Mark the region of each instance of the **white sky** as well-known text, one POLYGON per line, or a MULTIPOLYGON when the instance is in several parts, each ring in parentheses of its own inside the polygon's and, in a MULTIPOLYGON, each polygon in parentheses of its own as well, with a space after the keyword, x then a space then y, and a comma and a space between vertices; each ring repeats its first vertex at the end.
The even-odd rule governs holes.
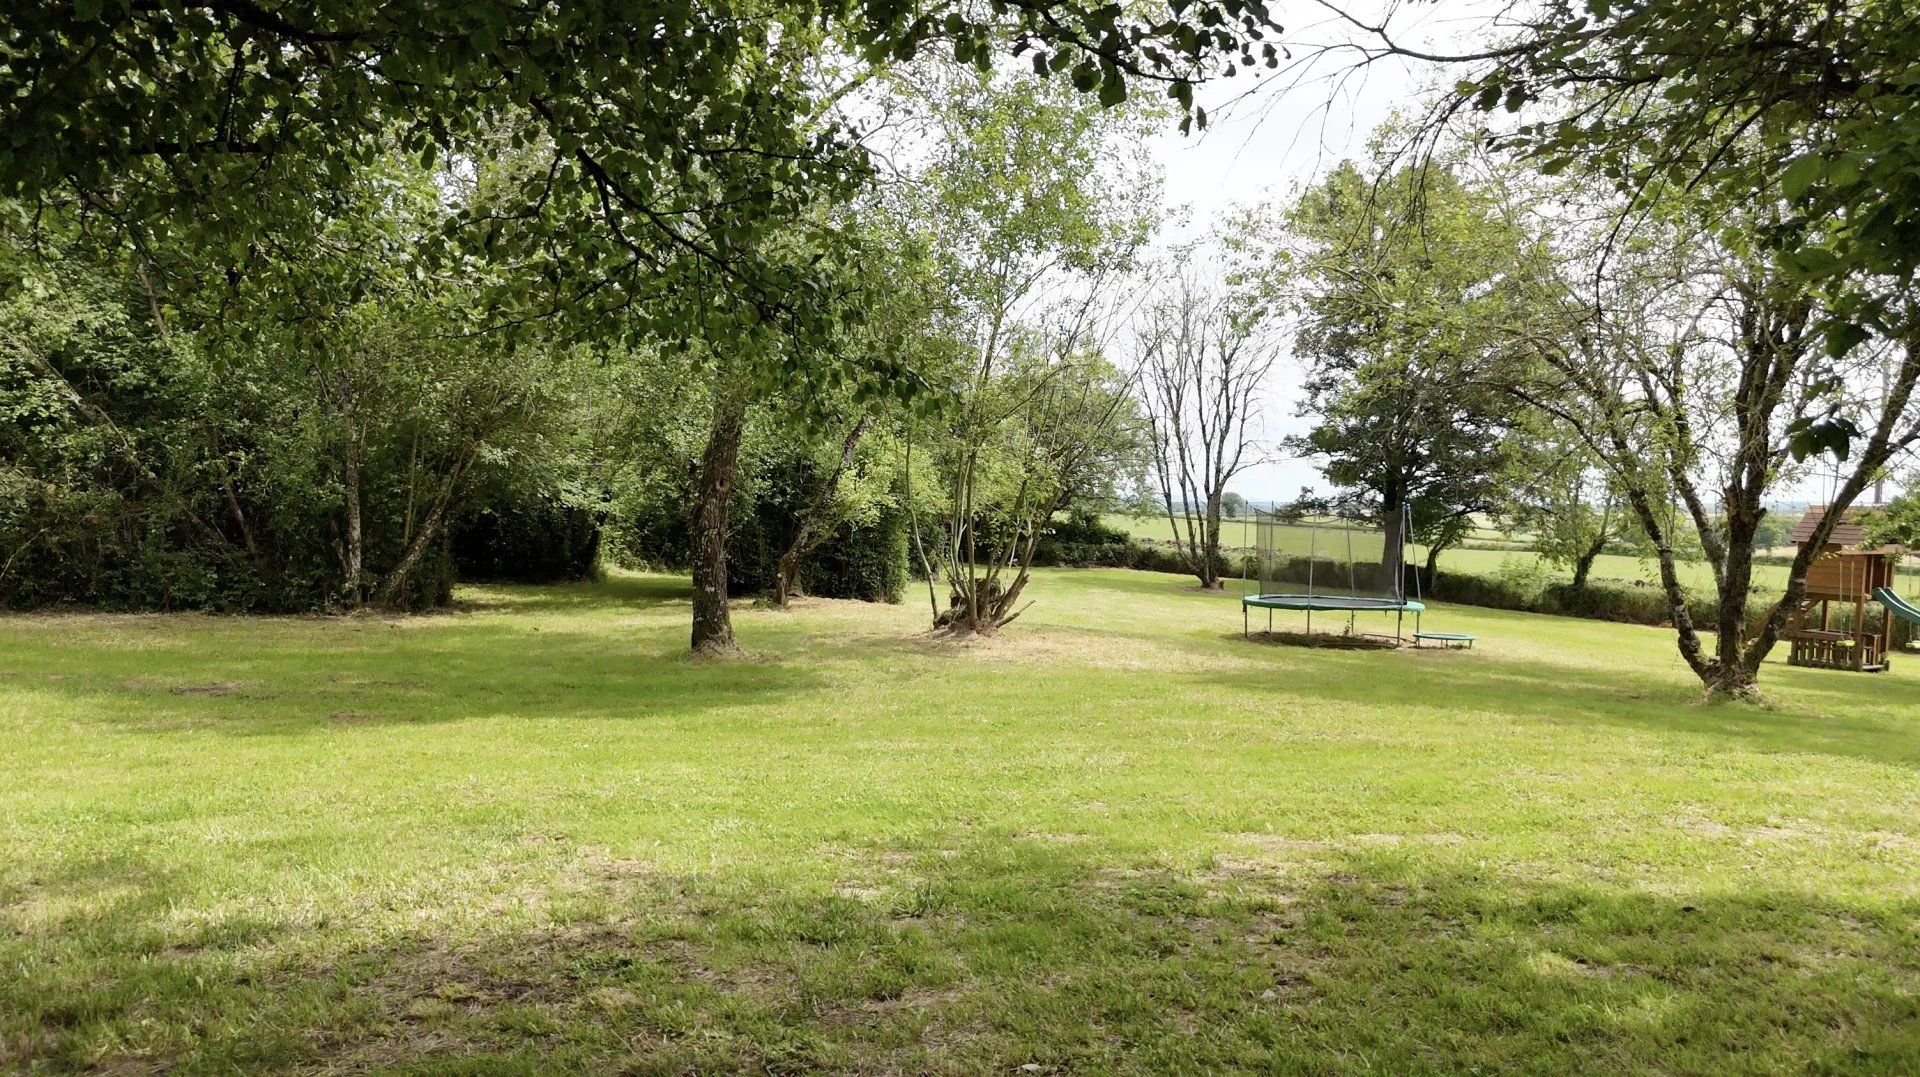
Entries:
MULTIPOLYGON (((1184 225, 1167 229, 1170 242, 1199 236, 1233 205, 1284 201, 1293 187, 1310 183, 1341 160, 1362 155, 1371 132, 1398 111, 1418 107, 1421 87, 1436 77, 1431 67, 1388 61, 1355 70, 1350 57, 1326 59, 1317 71, 1286 71, 1259 85, 1246 75, 1202 85, 1195 98, 1209 113, 1209 129, 1187 138, 1173 130, 1149 142, 1151 155, 1164 171, 1168 203, 1188 208, 1184 225)), ((1429 47, 1459 45, 1468 29, 1484 29, 1484 17, 1465 19, 1457 14, 1479 5, 1442 2, 1403 10, 1394 21, 1398 41, 1429 47), (1454 18, 1442 17, 1440 9, 1452 9, 1454 18)), ((1312 460, 1287 458, 1275 447, 1272 461, 1247 469, 1231 488, 1256 501, 1293 499, 1303 486, 1325 487, 1312 460)), ((1268 388, 1259 439, 1270 447, 1289 434, 1304 432, 1310 423, 1297 417, 1303 368, 1289 357, 1277 366, 1268 388)), ((1344 38, 1346 29, 1327 19, 1289 27, 1288 38, 1311 43, 1344 38)), ((1316 9, 1301 5, 1303 15, 1316 9)))

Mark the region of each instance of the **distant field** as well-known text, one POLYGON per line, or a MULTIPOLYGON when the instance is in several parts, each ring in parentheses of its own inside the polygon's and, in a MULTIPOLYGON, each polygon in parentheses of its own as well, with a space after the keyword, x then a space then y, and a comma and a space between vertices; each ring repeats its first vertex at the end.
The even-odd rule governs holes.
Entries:
MULTIPOLYGON (((1469 548, 1448 550, 1440 556, 1442 570, 1480 575, 1495 575, 1505 561, 1537 556, 1525 551, 1469 548)), ((1657 580, 1657 566, 1651 561, 1623 555, 1603 554, 1596 562, 1591 573, 1594 579, 1657 580)), ((1136 538, 1164 542, 1172 539, 1173 531, 1165 517, 1147 517, 1116 514, 1104 517, 1106 524, 1126 530, 1136 538)), ((1251 520, 1223 521, 1222 542, 1229 547, 1249 547, 1255 544, 1255 528, 1251 520)), ((1713 575, 1705 562, 1691 562, 1679 566, 1683 582, 1691 588, 1711 588, 1713 575)), ((1774 587, 1785 587, 1786 567, 1777 565, 1755 565, 1755 582, 1774 587)), ((1910 563, 1902 567, 1902 576, 1920 586, 1920 567, 1910 563)), ((1485 527, 1475 530, 1475 540, 1510 538, 1485 527)), ((1409 552, 1409 557, 1424 559, 1425 549, 1415 546, 1409 552)), ((1306 538, 1288 544, 1305 548, 1306 538)))

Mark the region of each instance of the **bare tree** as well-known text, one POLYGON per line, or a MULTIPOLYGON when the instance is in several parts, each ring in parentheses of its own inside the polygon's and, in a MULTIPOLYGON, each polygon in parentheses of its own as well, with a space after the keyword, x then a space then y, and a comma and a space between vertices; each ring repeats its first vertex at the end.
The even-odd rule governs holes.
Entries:
POLYGON ((1154 475, 1175 543, 1187 557, 1203 589, 1221 587, 1220 537, 1223 500, 1232 478, 1257 461, 1249 421, 1280 352, 1258 312, 1220 286, 1202 281, 1189 262, 1175 275, 1170 292, 1147 309, 1140 330, 1140 390, 1148 423, 1154 475))

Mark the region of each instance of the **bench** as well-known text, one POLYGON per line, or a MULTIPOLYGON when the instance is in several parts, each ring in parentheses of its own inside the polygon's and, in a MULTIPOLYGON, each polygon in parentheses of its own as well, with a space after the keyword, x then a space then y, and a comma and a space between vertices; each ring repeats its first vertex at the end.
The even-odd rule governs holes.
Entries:
POLYGON ((1475 635, 1459 633, 1427 632, 1416 632, 1412 634, 1417 647, 1421 641, 1429 641, 1438 643, 1443 647, 1461 647, 1467 649, 1471 648, 1476 639, 1475 635))

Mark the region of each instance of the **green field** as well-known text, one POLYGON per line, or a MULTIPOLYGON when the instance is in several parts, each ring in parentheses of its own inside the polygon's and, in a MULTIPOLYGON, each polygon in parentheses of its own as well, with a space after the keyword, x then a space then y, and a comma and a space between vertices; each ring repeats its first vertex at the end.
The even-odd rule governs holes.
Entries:
MULTIPOLYGON (((1533 559, 1536 555, 1523 551, 1499 549, 1457 548, 1442 552, 1439 563, 1443 571, 1493 576, 1509 560, 1533 559)), ((1658 580, 1658 568, 1654 561, 1616 554, 1601 554, 1592 568, 1592 579, 1658 580)), ((1105 523, 1126 531, 1137 538, 1159 542, 1169 541, 1173 531, 1165 517, 1110 515, 1103 518, 1105 523)), ((1249 547, 1256 543, 1256 530, 1250 520, 1223 521, 1222 544, 1232 547, 1249 547)), ((1704 562, 1684 562, 1678 565, 1682 581, 1689 587, 1711 592, 1713 581, 1711 567, 1704 562)), ((1755 583, 1777 589, 1785 587, 1787 570, 1784 565, 1755 565, 1755 583)), ((1909 562, 1900 568, 1910 591, 1920 591, 1920 566, 1909 562)), ((1424 548, 1414 546, 1408 556, 1424 560, 1424 548)), ((1482 531, 1477 537, 1484 539, 1498 537, 1497 533, 1482 531)), ((1560 576, 1570 578, 1569 571, 1560 571, 1560 576)))
POLYGON ((1242 641, 1237 603, 1170 576, 1107 569, 1040 573, 1031 611, 999 640, 957 646, 924 638, 925 609, 814 601, 787 612, 740 608, 745 661, 685 659, 686 583, 656 576, 553 589, 464 588, 459 611, 407 619, 75 615, 0 619, 0 1069, 493 1071, 563 1068, 652 1072, 1479 1071, 1536 1072, 1912 1071, 1920 1067, 1920 661, 1878 677, 1768 666, 1769 707, 1702 706, 1661 630, 1438 606, 1428 625, 1480 634, 1472 653, 1309 651, 1242 641))

